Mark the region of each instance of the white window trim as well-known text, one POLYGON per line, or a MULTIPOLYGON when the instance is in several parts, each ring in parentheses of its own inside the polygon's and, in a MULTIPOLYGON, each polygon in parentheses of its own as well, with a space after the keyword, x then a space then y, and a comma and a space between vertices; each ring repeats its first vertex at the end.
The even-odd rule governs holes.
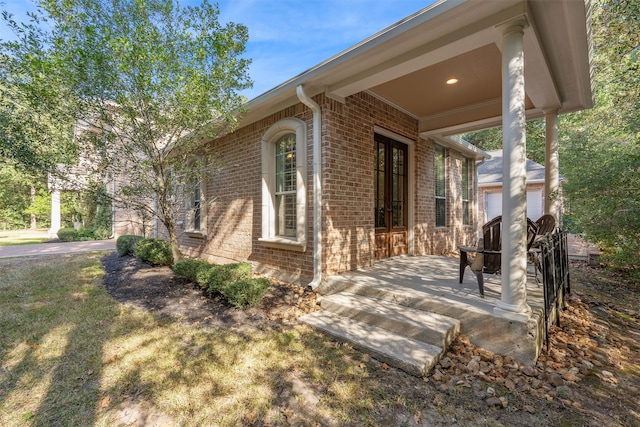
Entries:
POLYGON ((207 222, 207 214, 206 209, 207 205, 206 194, 206 180, 203 176, 200 180, 200 228, 196 230, 194 222, 195 222, 193 203, 194 205, 194 196, 193 191, 194 185, 190 184, 186 187, 190 189, 186 196, 185 223, 186 226, 185 232, 189 237, 202 238, 206 238, 207 222))
POLYGON ((307 144, 307 136, 306 123, 301 120, 293 118, 288 118, 277 122, 268 129, 262 137, 261 146, 262 170, 262 237, 257 240, 267 247, 300 251, 306 251, 306 233, 307 225, 306 198, 307 156, 306 152, 307 144), (296 229, 296 237, 276 236, 275 186, 275 143, 286 133, 294 133, 296 137, 296 229))

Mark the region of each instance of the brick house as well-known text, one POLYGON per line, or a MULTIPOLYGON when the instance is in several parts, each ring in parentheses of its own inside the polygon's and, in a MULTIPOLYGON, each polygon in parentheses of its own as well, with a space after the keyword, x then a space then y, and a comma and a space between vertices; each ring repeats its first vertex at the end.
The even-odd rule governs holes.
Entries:
MULTIPOLYGON (((426 8, 248 102, 235 131, 210 142, 220 166, 216 173, 197 183, 180 224, 182 250, 186 255, 218 262, 250 261, 257 270, 284 279, 316 287, 328 276, 372 265, 382 258, 404 255, 448 254, 454 251, 457 243, 469 243, 476 235, 479 201, 475 190, 476 164, 488 155, 454 136, 465 132, 503 125, 505 163, 511 172, 502 187, 517 195, 504 217, 504 225, 513 233, 504 235, 509 255, 519 253, 527 231, 518 214, 526 209, 524 178, 525 120, 543 117, 547 119, 547 165, 544 183, 556 192, 558 185, 557 152, 557 115, 591 107, 589 1, 544 2, 535 0, 473 1, 444 0, 426 8)), ((518 312, 526 306, 518 292, 526 272, 526 258, 510 271, 503 271, 503 310, 518 312)), ((557 206, 551 203, 544 209, 557 213, 557 206)))

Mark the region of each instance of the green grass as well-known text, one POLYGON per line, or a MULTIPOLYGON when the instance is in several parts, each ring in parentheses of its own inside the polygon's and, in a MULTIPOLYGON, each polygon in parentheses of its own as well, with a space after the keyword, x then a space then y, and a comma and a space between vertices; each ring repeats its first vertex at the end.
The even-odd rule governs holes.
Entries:
POLYGON ((97 253, 62 257, 47 257, 24 260, 0 260, 0 425, 90 425, 105 426, 126 424, 118 415, 124 404, 129 412, 142 411, 157 414, 169 425, 208 425, 231 426, 261 423, 305 425, 376 425, 375 414, 398 401, 394 392, 369 376, 373 365, 348 346, 338 344, 305 327, 276 331, 234 331, 223 329, 205 329, 173 322, 121 304, 113 300, 101 285, 103 271, 97 253), (308 395, 316 396, 319 400, 309 405, 308 395))
POLYGON ((0 231, 0 246, 7 246, 24 245, 47 242, 49 239, 47 230, 43 230, 16 230, 0 231))

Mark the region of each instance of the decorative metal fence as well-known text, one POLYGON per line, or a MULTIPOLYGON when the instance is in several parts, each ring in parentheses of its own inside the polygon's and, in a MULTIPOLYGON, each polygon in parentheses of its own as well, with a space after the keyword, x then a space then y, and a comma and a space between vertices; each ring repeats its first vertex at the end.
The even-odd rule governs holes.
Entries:
POLYGON ((567 236, 566 229, 558 229, 553 233, 546 235, 540 243, 540 260, 543 282, 544 298, 545 336, 547 351, 549 350, 549 324, 551 316, 555 313, 555 325, 560 326, 560 313, 561 309, 566 309, 566 297, 570 292, 570 278, 568 257, 567 236))

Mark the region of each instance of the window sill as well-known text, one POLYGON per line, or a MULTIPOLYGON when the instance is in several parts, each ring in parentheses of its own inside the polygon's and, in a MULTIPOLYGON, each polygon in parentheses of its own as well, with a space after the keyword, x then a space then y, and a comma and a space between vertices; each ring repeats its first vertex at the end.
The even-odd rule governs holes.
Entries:
POLYGON ((206 234, 200 231, 185 231, 185 233, 188 237, 193 238, 199 239, 206 240, 206 234))
POLYGON ((259 238, 258 240, 263 246, 272 248, 289 250, 301 252, 305 252, 306 248, 306 242, 297 240, 280 237, 272 237, 268 238, 259 238))

